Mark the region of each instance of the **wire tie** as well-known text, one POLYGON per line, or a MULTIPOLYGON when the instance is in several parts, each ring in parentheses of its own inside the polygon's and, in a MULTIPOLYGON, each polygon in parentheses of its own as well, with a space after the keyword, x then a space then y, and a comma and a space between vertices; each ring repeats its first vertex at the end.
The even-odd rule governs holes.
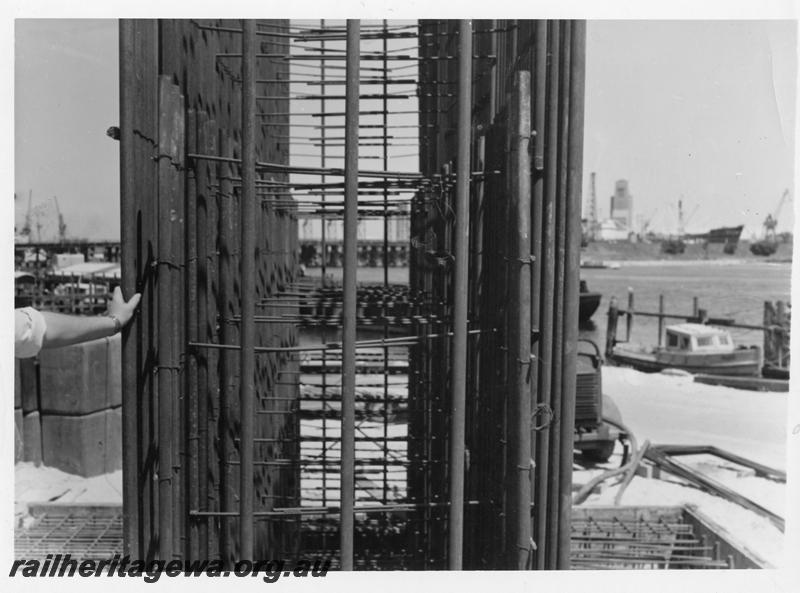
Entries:
POLYGON ((542 430, 550 425, 554 417, 554 413, 548 404, 539 404, 531 416, 532 428, 536 431, 542 430), (535 419, 544 414, 546 417, 542 424, 537 425, 534 421, 535 419))

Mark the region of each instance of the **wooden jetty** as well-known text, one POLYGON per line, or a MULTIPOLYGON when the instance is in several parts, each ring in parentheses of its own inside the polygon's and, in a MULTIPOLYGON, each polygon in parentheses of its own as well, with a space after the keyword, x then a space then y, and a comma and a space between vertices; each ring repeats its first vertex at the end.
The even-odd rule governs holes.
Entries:
MULTIPOLYGON (((605 353, 609 362, 633 367, 646 372, 658 371, 668 367, 684 369, 696 375, 695 380, 700 383, 723 385, 743 389, 762 391, 788 391, 790 356, 789 344, 790 330, 790 304, 783 302, 774 303, 769 301, 764 302, 764 325, 739 324, 732 318, 715 318, 709 316, 707 310, 698 307, 698 301, 695 296, 692 315, 665 313, 663 294, 659 296, 659 307, 657 312, 639 311, 634 308, 634 293, 629 289, 627 309, 620 309, 613 297, 609 306, 605 353), (716 326, 759 331, 763 332, 763 363, 759 372, 729 372, 730 369, 716 368, 712 361, 706 368, 696 365, 684 366, 676 359, 675 364, 657 364, 655 353, 668 351, 662 344, 666 320, 678 320, 687 324, 716 326), (635 316, 658 318, 658 332, 657 345, 648 352, 637 352, 623 346, 630 341, 635 316), (617 340, 618 319, 624 316, 626 327, 624 340, 617 340), (740 377, 729 377, 728 375, 752 374, 756 376, 740 377)), ((738 349, 728 354, 747 353, 747 349, 738 349)))

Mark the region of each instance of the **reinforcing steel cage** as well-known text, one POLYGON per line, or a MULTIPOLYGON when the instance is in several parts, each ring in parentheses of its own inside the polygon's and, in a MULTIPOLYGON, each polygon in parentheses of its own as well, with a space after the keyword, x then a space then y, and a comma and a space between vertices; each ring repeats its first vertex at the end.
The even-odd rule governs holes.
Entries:
POLYGON ((143 293, 140 310, 123 335, 124 544, 128 553, 144 559, 221 559, 226 562, 294 557, 326 558, 341 569, 569 569, 583 126, 585 23, 577 21, 454 21, 122 20, 120 24, 120 97, 123 289, 143 293))

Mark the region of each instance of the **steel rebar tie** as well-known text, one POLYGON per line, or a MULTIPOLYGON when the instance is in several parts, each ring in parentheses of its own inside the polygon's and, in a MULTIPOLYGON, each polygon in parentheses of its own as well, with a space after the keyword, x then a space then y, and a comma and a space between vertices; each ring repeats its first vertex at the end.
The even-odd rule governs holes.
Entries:
POLYGON ((542 430, 551 424, 554 418, 554 412, 548 404, 538 404, 535 411, 531 415, 531 419, 532 429, 536 431, 542 430), (538 425, 532 421, 543 414, 548 417, 543 423, 538 425))
POLYGON ((156 259, 151 263, 151 267, 157 271, 158 266, 164 265, 175 270, 180 270, 184 267, 179 264, 175 264, 174 262, 165 260, 160 260, 156 259))

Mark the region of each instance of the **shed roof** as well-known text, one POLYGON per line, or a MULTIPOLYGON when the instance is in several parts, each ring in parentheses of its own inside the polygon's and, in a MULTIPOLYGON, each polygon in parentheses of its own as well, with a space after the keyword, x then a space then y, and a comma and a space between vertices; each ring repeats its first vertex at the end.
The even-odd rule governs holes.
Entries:
POLYGON ((95 275, 110 278, 116 278, 120 276, 120 264, 117 262, 85 262, 64 267, 54 273, 55 275, 64 276, 90 276, 95 275))

